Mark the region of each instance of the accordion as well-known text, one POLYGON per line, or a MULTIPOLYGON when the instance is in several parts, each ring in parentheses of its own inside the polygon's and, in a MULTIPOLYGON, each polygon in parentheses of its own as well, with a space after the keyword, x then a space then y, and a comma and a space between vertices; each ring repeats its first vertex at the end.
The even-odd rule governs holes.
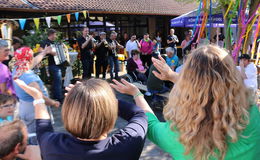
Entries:
POLYGON ((54 61, 56 65, 70 66, 68 65, 70 65, 70 61, 68 49, 65 44, 61 43, 56 43, 58 44, 53 44, 51 45, 53 53, 54 52, 56 52, 56 55, 54 57, 54 61))

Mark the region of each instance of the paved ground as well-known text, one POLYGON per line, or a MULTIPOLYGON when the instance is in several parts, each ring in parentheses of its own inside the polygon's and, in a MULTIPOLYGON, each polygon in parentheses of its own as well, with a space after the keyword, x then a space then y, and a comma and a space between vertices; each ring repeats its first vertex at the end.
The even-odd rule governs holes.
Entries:
MULTIPOLYGON (((140 160, 171 160, 170 156, 166 153, 161 150, 155 145, 147 139, 142 154, 140 158, 140 160)), ((54 113, 55 122, 54 127, 56 131, 65 132, 64 127, 63 129, 63 124, 61 120, 61 116, 60 111, 61 111, 60 107, 59 109, 52 107, 53 115, 54 113)), ((127 122, 120 118, 117 119, 116 125, 113 131, 115 131, 119 128, 123 128, 127 122)), ((133 100, 131 97, 131 96, 124 95, 117 93, 117 97, 120 99, 130 102, 133 102, 133 100)), ((156 114, 160 120, 163 120, 161 111, 155 111, 156 114)), ((147 98, 148 100, 150 99, 148 98, 147 98)))

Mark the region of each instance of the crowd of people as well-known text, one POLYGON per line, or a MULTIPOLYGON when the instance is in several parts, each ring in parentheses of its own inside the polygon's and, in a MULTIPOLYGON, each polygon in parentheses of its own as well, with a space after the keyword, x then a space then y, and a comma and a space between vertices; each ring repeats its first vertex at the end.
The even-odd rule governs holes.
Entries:
POLYGON ((103 160, 138 160, 143 150, 146 137, 176 160, 193 159, 197 160, 210 159, 224 159, 228 160, 239 159, 257 160, 260 156, 260 115, 259 108, 256 103, 257 96, 257 68, 250 60, 250 56, 244 53, 240 57, 238 67, 227 51, 215 45, 210 45, 202 36, 200 44, 194 44, 194 38, 191 31, 187 31, 182 45, 182 60, 177 56, 177 44, 179 40, 175 33, 174 29, 171 29, 167 41, 166 55, 161 54, 161 39, 159 32, 153 41, 146 32, 140 42, 133 33, 129 39, 124 35, 124 43, 117 41, 117 33, 112 31, 108 37, 106 32, 101 32, 98 38, 89 34, 89 28, 85 27, 82 31, 82 35, 78 40, 83 71, 82 81, 68 86, 64 95, 62 89, 62 66, 55 63, 54 57, 57 53, 53 49, 51 45, 55 43, 57 36, 55 30, 51 29, 47 32, 47 39, 42 42, 39 52, 36 56, 29 47, 22 45, 22 41, 18 37, 13 40, 14 55, 10 58, 10 49, 6 40, 0 40, 0 160, 24 159, 29 160, 55 160, 59 159, 66 160, 84 159, 103 160), (148 91, 145 95, 152 95, 152 103, 147 102, 142 92, 133 84, 119 77, 119 69, 118 50, 125 48, 127 55, 127 72, 133 79, 147 86, 148 91), (42 80, 32 69, 46 57, 48 58, 48 68, 52 77, 51 98, 42 80), (54 132, 53 121, 50 107, 61 107, 61 115, 66 133, 54 132), (167 103, 163 109, 163 115, 166 121, 160 122, 152 109, 160 100, 164 103, 165 99, 158 95, 166 92, 170 92, 167 103), (111 134, 118 116, 122 117, 128 122, 125 127, 111 134), (135 105, 116 98, 115 90, 120 93, 129 95, 133 97, 135 105), (94 56, 96 56, 96 78, 92 78, 94 56), (109 66, 111 82, 106 80, 106 72, 109 66), (98 79, 101 73, 103 79, 98 79))

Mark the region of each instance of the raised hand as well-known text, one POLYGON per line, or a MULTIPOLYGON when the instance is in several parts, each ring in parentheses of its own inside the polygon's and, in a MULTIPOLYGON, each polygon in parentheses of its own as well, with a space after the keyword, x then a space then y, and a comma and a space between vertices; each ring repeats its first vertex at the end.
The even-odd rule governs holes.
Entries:
POLYGON ((153 74, 158 78, 161 80, 168 80, 174 82, 176 82, 178 77, 178 73, 177 73, 173 71, 172 70, 166 63, 164 59, 160 56, 159 55, 159 59, 152 58, 153 64, 155 67, 159 72, 155 71, 153 71, 153 74))
MULTIPOLYGON (((66 97, 68 93, 70 91, 72 91, 70 90, 76 86, 73 84, 69 84, 69 86, 64 89, 68 92, 66 93, 65 94, 66 97)), ((82 82, 78 81, 77 80, 76 84, 80 84, 82 82)))
POLYGON ((14 80, 15 84, 16 82, 18 86, 24 90, 24 91, 35 99, 42 99, 43 97, 42 91, 41 93, 38 89, 37 89, 33 87, 31 87, 26 84, 25 83, 25 82, 19 79, 14 80))
POLYGON ((121 79, 121 83, 116 80, 114 80, 112 81, 116 84, 111 84, 113 83, 110 84, 112 88, 113 88, 119 92, 123 94, 127 94, 133 96, 137 94, 139 92, 140 92, 138 88, 134 85, 130 83, 123 79, 121 79))

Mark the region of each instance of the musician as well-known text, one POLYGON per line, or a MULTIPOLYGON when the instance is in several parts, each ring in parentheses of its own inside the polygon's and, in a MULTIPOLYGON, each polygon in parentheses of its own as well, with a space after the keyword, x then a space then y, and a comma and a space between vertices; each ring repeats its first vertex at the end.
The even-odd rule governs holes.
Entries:
POLYGON ((102 67, 102 71, 103 79, 107 78, 106 77, 106 72, 108 64, 108 54, 109 52, 108 43, 106 39, 106 34, 105 32, 101 32, 100 35, 100 40, 97 40, 96 50, 95 55, 96 53, 96 78, 99 78, 99 74, 101 73, 101 69, 102 67))
POLYGON ((110 75, 111 81, 114 77, 114 73, 112 72, 115 72, 115 79, 118 79, 119 65, 117 53, 117 49, 123 48, 123 46, 118 43, 116 39, 117 37, 117 33, 114 31, 112 31, 110 35, 110 38, 108 39, 109 49, 109 55, 108 60, 109 58, 110 71, 110 75))
POLYGON ((93 63, 93 53, 92 49, 93 49, 95 44, 94 43, 94 39, 92 35, 89 35, 89 28, 85 27, 82 30, 82 36, 78 39, 78 43, 80 48, 81 56, 82 65, 83 69, 83 79, 87 78, 91 78, 92 69, 93 63))
POLYGON ((179 43, 178 37, 174 34, 175 32, 175 30, 173 29, 170 30, 170 35, 168 36, 167 41, 168 47, 172 47, 174 50, 174 54, 178 54, 177 53, 176 43, 179 43))
MULTIPOLYGON (((56 65, 54 59, 54 57, 57 53, 53 51, 50 51, 53 53, 48 54, 48 64, 49 72, 51 75, 53 79, 52 84, 52 90, 53 98, 61 102, 63 101, 62 86, 62 66, 60 65, 56 65)), ((47 33, 48 38, 45 40, 41 42, 39 51, 41 51, 46 47, 44 46, 49 46, 55 43, 56 37, 57 39, 57 34, 56 30, 52 29, 49 29, 47 33)))

